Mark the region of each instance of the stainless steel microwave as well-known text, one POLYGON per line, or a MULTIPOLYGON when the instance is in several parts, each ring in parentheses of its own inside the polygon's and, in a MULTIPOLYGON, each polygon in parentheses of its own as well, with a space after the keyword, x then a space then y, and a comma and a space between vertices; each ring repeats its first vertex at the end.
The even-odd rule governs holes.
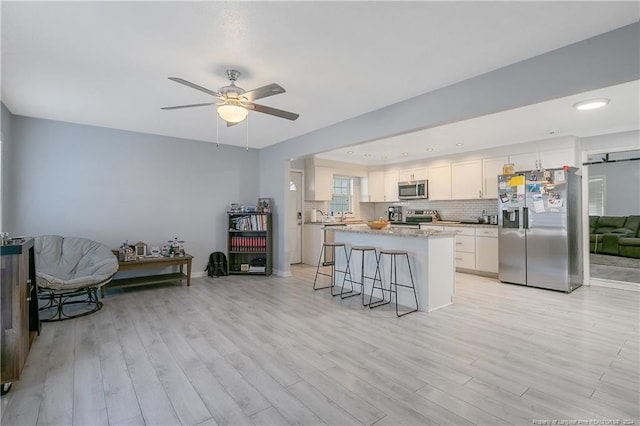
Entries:
POLYGON ((414 181, 398 182, 398 195, 400 200, 423 199, 428 199, 428 180, 417 180, 419 181, 414 181))

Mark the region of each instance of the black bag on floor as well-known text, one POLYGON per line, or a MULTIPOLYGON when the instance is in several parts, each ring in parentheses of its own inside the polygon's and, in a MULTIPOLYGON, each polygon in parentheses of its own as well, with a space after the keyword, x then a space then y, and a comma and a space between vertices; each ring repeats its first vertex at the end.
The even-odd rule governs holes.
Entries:
POLYGON ((209 257, 209 262, 206 269, 208 276, 213 277, 227 276, 227 259, 225 254, 221 252, 212 252, 209 257))

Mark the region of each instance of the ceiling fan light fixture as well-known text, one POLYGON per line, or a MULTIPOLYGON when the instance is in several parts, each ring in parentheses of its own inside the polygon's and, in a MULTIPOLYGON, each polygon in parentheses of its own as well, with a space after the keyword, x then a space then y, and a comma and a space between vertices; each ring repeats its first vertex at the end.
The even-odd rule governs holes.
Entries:
POLYGON ((591 110, 601 108, 607 105, 611 100, 604 98, 600 98, 598 99, 593 99, 579 102, 573 105, 575 109, 583 111, 584 110, 591 110))
POLYGON ((242 121, 246 118, 248 114, 248 110, 240 106, 227 104, 217 106, 217 113, 224 121, 232 123, 238 123, 242 121))

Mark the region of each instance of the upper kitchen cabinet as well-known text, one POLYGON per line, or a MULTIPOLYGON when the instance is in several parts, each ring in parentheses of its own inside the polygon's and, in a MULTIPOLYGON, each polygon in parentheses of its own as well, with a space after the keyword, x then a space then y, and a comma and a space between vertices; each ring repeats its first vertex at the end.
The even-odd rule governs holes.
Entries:
POLYGON ((428 179, 427 168, 423 167, 421 168, 403 169, 399 170, 399 174, 398 179, 401 182, 424 180, 428 179))
POLYGON ((398 170, 389 170, 387 171, 370 171, 368 174, 368 202, 394 202, 398 201, 398 170))
POLYGON ((503 165, 509 163, 509 158, 505 156, 503 157, 499 157, 484 159, 482 161, 483 198, 497 199, 498 193, 498 185, 497 176, 503 173, 503 165))
POLYGON ((318 166, 307 160, 305 163, 305 200, 310 201, 326 201, 332 199, 333 191, 333 170, 327 167, 318 166))
POLYGON ((398 170, 389 170, 384 172, 384 182, 385 202, 394 202, 399 201, 398 186, 399 179, 399 175, 398 170))
POLYGON ((440 164, 442 165, 428 166, 428 198, 431 200, 446 200, 451 199, 451 164, 440 164))
POLYGON ((576 166, 577 164, 575 157, 575 153, 574 149, 569 148, 569 149, 546 151, 540 152, 540 160, 544 168, 561 168, 566 165, 571 166, 576 166))
POLYGON ((571 166, 576 166, 575 151, 572 147, 566 149, 552 150, 522 154, 518 154, 509 156, 509 162, 514 164, 515 171, 526 171, 541 168, 560 168, 566 165, 571 166))
POLYGON ((452 164, 452 185, 453 189, 452 194, 452 199, 477 199, 482 198, 482 160, 472 160, 474 161, 469 161, 452 164))
POLYGON ((385 190, 385 175, 384 171, 370 171, 368 174, 368 202, 384 202, 385 190))

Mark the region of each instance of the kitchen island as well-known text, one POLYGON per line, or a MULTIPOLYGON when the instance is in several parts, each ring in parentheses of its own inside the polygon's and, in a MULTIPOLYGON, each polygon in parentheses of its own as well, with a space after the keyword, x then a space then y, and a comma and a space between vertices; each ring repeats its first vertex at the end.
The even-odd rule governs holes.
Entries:
MULTIPOLYGON (((418 298, 419 310, 425 312, 436 310, 452 303, 455 289, 455 234, 451 232, 444 232, 425 230, 388 228, 375 230, 362 225, 336 227, 334 231, 335 242, 342 242, 348 245, 364 245, 373 246, 379 249, 395 249, 406 250, 409 254, 411 268, 418 298)), ((410 307, 415 306, 412 290, 398 287, 398 304, 410 307)), ((360 272, 361 252, 354 251, 351 266, 351 273, 354 281, 361 282, 360 272)), ((405 259, 398 258, 398 282, 403 283, 411 283, 405 259)), ((380 266, 385 288, 388 288, 390 266, 388 256, 384 256, 380 266)), ((375 269, 375 262, 372 256, 366 256, 365 275, 373 276, 375 269)), ((344 270, 344 259, 340 255, 336 261, 337 269, 344 270)), ((371 280, 366 280, 365 290, 367 298, 371 291, 371 280)), ((381 293, 376 291, 375 297, 381 293)))

